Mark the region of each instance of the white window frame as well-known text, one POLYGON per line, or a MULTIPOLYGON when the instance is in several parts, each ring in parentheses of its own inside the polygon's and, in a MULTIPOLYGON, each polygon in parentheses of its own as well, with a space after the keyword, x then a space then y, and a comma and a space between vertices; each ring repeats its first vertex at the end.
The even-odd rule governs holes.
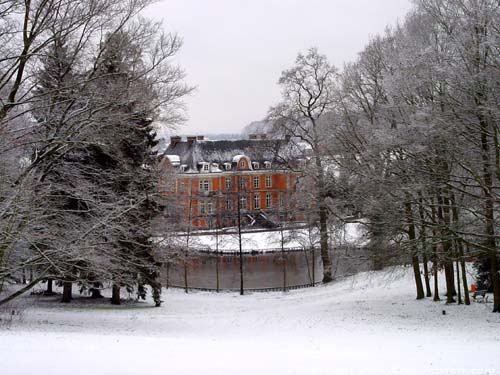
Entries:
POLYGON ((240 168, 245 168, 246 164, 244 159, 243 159, 241 160, 240 160, 239 164, 240 168))
POLYGON ((267 194, 266 192, 266 208, 271 208, 272 206, 272 194, 268 192, 267 194))
POLYGON ((259 168, 259 162, 255 162, 251 163, 253 164, 253 169, 258 170, 259 168))
POLYGON ((225 188, 226 190, 230 190, 231 188, 231 177, 225 177, 225 188))
POLYGON ((254 194, 253 201, 254 205, 254 209, 260 209, 260 194, 254 194))
POLYGON ((211 191, 210 186, 210 180, 204 179, 200 180, 199 181, 199 191, 205 191, 207 192, 211 191))
POLYGON ((212 201, 208 201, 207 204, 207 213, 208 215, 212 215, 213 213, 213 203, 212 201))
POLYGON ((247 176, 240 176, 240 178, 239 185, 240 189, 246 189, 247 184, 246 177, 247 176))
POLYGON ((240 209, 244 209, 246 210, 248 206, 247 204, 248 202, 247 203, 247 198, 246 196, 242 196, 238 199, 240 199, 240 209))
POLYGON ((205 215, 206 213, 205 201, 201 200, 199 200, 199 214, 201 215, 205 215))
POLYGON ((260 177, 258 176, 253 176, 253 185, 254 189, 259 189, 260 187, 260 177))
POLYGON ((208 163, 204 163, 203 166, 203 171, 205 172, 209 172, 210 168, 208 167, 210 167, 208 163))
POLYGON ((271 188, 272 186, 272 176, 270 175, 266 175, 265 178, 265 182, 266 188, 271 188))
POLYGON ((265 169, 271 169, 271 162, 267 161, 264 162, 265 169))
POLYGON ((280 208, 284 207, 284 195, 283 193, 279 193, 279 206, 280 208))

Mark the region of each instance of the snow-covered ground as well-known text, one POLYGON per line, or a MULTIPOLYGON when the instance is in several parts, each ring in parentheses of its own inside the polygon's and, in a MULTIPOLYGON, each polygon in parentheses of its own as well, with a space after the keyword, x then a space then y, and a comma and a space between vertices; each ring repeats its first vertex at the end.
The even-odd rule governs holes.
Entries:
POLYGON ((26 374, 75 375, 86 374, 217 374, 244 375, 321 374, 500 374, 500 314, 490 314, 491 304, 474 302, 470 307, 414 300, 412 273, 398 268, 391 272, 366 273, 325 286, 282 293, 254 294, 243 296, 231 293, 218 294, 201 292, 186 294, 179 290, 164 291, 164 307, 154 308, 151 303, 132 303, 113 308, 101 300, 97 303, 81 299, 67 305, 58 303, 54 298, 27 296, 16 303, 37 304, 10 318, 12 323, 0 325, 0 375, 26 374))
MULTIPOLYGON (((319 233, 315 228, 310 232, 306 229, 296 229, 294 230, 283 230, 283 236, 280 231, 251 231, 242 234, 242 248, 243 252, 249 252, 257 250, 264 252, 271 250, 280 249, 282 240, 285 248, 304 248, 308 249, 312 246, 319 246, 319 233)), ((214 251, 218 248, 219 251, 230 252, 235 252, 239 251, 239 239, 237 234, 235 234, 236 228, 228 228, 233 234, 225 234, 222 232, 217 236, 214 234, 206 234, 203 232, 192 232, 189 239, 190 247, 214 251)), ((346 244, 360 246, 366 243, 364 227, 360 224, 356 223, 346 223, 342 228, 332 231, 330 236, 337 245, 346 244)), ((176 239, 182 243, 186 238, 185 233, 176 239)))

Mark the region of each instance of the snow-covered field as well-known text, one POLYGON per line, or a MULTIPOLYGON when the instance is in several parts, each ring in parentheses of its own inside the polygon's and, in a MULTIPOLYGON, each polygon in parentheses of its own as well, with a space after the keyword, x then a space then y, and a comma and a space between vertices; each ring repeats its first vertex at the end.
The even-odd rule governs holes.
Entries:
MULTIPOLYGON (((319 232, 314 228, 311 233, 306 229, 296 229, 292 230, 283 230, 283 238, 279 230, 271 231, 249 231, 242 234, 242 252, 249 252, 257 250, 264 252, 281 248, 282 240, 284 248, 304 248, 308 249, 312 246, 319 247, 319 232)), ((189 239, 191 248, 208 249, 214 251, 218 248, 219 251, 230 252, 235 252, 239 251, 239 239, 236 233, 237 228, 231 228, 232 235, 222 232, 217 236, 214 234, 207 234, 203 232, 192 232, 189 239)), ((365 231, 362 225, 357 223, 347 223, 341 228, 330 232, 330 237, 336 245, 347 244, 360 246, 366 243, 366 239, 364 237, 365 231)), ((179 237, 181 242, 185 241, 185 232, 183 236, 179 237)))
POLYGON ((318 374, 500 374, 500 314, 490 314, 491 304, 475 303, 468 307, 414 300, 413 280, 409 272, 398 269, 392 272, 365 273, 330 285, 284 293, 255 294, 242 296, 230 293, 217 294, 201 292, 186 294, 179 290, 164 291, 164 307, 155 308, 149 303, 138 303, 112 307, 102 300, 97 303, 81 299, 69 305, 59 304, 53 297, 24 297, 19 304, 37 303, 0 325, 0 375, 27 374, 73 375, 86 374, 216 374, 245 375, 318 374))

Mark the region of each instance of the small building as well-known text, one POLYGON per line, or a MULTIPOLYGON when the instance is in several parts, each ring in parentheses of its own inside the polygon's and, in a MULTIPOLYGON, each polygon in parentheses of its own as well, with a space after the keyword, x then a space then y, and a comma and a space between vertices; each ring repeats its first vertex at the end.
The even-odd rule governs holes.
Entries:
POLYGON ((171 137, 170 143, 162 157, 161 166, 160 192, 166 203, 166 215, 171 224, 178 224, 180 231, 189 227, 193 229, 211 229, 237 226, 238 215, 243 225, 249 226, 274 227, 280 223, 301 220, 302 216, 297 210, 297 205, 293 198, 300 171, 289 169, 289 163, 282 158, 283 150, 287 147, 288 141, 270 139, 262 135, 253 135, 247 140, 227 140, 215 141, 205 140, 203 136, 188 136, 185 140, 177 136, 171 137))

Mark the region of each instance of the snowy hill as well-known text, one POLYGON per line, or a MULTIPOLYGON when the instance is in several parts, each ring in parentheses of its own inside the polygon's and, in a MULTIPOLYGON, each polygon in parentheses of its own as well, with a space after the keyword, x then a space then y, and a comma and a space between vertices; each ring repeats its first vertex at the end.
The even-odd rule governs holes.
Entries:
MULTIPOLYGON (((74 375, 93 374, 227 374, 236 375, 273 374, 494 374, 500 372, 500 314, 490 314, 491 304, 474 303, 470 306, 446 306, 442 303, 415 300, 411 273, 408 269, 396 268, 391 271, 361 274, 330 285, 284 293, 252 294, 241 297, 231 293, 214 294, 202 292, 187 294, 179 290, 168 290, 164 294, 165 305, 154 309, 151 303, 137 303, 116 307, 98 302, 80 299, 69 305, 59 304, 54 298, 42 297, 36 299, 36 308, 29 307, 0 332, 1 373, 6 375, 29 374, 74 375)), ((32 302, 35 297, 26 297, 18 303, 32 302)))

